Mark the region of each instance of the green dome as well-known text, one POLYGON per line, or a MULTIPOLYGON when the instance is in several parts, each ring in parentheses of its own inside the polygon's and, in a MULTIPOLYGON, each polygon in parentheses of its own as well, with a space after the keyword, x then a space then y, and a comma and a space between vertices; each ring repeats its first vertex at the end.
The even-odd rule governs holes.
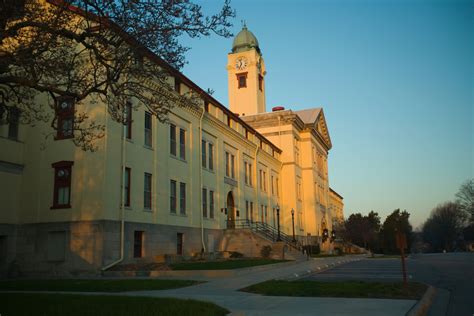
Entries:
POLYGON ((255 48, 260 54, 260 50, 259 46, 258 41, 254 34, 248 30, 246 26, 244 25, 242 29, 237 35, 234 39, 232 47, 232 52, 234 53, 238 52, 247 51, 253 48, 255 48))

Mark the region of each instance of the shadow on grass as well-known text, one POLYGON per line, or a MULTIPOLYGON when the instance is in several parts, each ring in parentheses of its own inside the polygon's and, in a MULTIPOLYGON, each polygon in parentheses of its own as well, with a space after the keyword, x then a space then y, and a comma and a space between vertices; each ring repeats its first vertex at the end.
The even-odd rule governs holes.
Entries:
POLYGON ((428 287, 424 284, 411 282, 405 287, 402 282, 366 282, 356 281, 334 282, 324 282, 304 280, 291 281, 277 280, 270 280, 241 289, 241 291, 266 295, 271 296, 288 296, 311 297, 334 297, 357 298, 375 298, 398 299, 412 299, 416 300, 420 299, 428 287))
POLYGON ((40 315, 57 316, 61 315, 76 316, 82 315, 120 316, 141 315, 139 316, 164 315, 226 315, 229 311, 221 307, 211 303, 192 300, 183 300, 171 298, 131 297, 126 296, 84 295, 56 294, 45 294, 3 293, 0 297, 0 307, 2 315, 40 315))
POLYGON ((0 290, 5 291, 65 291, 88 292, 116 292, 133 291, 156 290, 162 290, 179 288, 198 284, 203 282, 190 280, 174 280, 140 279, 60 279, 54 280, 10 280, 0 281, 0 290))
POLYGON ((236 260, 215 261, 209 262, 187 262, 177 263, 169 266, 174 270, 223 270, 236 269, 256 266, 287 262, 288 260, 261 259, 238 259, 236 260))

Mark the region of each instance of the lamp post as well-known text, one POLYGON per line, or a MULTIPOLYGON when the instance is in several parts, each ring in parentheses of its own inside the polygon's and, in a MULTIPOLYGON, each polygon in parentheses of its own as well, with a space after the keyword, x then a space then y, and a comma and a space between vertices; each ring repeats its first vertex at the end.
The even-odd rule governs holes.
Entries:
POLYGON ((280 207, 277 203, 276 207, 277 217, 277 231, 278 229, 277 241, 281 241, 280 230, 280 207))
POLYGON ((295 235, 295 231, 294 216, 294 212, 295 212, 293 208, 291 209, 292 221, 293 237, 293 238, 292 242, 294 243, 296 242, 295 235))

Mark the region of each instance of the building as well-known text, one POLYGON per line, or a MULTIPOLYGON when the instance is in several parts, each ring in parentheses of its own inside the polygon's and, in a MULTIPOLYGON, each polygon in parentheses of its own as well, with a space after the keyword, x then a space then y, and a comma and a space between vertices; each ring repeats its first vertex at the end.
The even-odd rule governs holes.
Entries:
POLYGON ((329 193, 330 201, 330 207, 333 219, 334 220, 340 221, 344 221, 344 216, 343 207, 344 209, 343 197, 331 188, 330 189, 329 193))
MULTIPOLYGON (((32 127, 14 123, 0 126, 0 257, 2 272, 75 274, 109 267, 117 262, 140 258, 150 259, 163 254, 189 255, 225 250, 222 240, 225 230, 238 228, 240 222, 262 222, 276 228, 278 213, 282 232, 291 235, 294 228, 298 243, 321 243, 323 249, 328 250, 332 247, 326 236, 333 229, 327 164, 328 152, 332 146, 322 108, 295 111, 276 108, 270 113, 265 110, 265 66, 256 37, 245 26, 234 40, 232 51, 228 56, 229 110, 181 73, 173 70, 171 80, 177 94, 193 90, 204 96, 199 107, 175 107, 169 117, 170 124, 161 123, 144 109, 129 110, 129 123, 124 126, 110 119, 105 105, 91 103, 86 110, 99 122, 106 126, 105 135, 98 143, 98 149, 95 153, 84 152, 70 141, 72 130, 66 128, 59 131, 57 137, 44 139, 43 133, 50 131, 47 124, 32 127)), ((66 100, 60 104, 66 119, 75 119, 67 116, 73 105, 66 100)), ((152 59, 158 63, 165 63, 156 56, 152 59)))

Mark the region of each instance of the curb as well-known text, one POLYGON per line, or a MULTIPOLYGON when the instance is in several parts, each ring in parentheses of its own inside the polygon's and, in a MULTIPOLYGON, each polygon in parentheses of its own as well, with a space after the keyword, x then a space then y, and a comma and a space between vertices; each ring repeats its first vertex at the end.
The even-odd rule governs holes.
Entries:
POLYGON ((186 277, 190 278, 195 277, 204 277, 212 279, 214 278, 229 277, 235 277, 253 272, 260 272, 292 265, 298 263, 298 261, 289 260, 291 261, 256 266, 237 269, 219 270, 159 270, 143 271, 139 270, 135 271, 104 271, 102 274, 103 277, 186 277))
POLYGON ((437 291, 436 287, 430 286, 429 287, 420 300, 407 312, 406 316, 416 316, 427 315, 430 308, 433 302, 434 297, 437 291))

